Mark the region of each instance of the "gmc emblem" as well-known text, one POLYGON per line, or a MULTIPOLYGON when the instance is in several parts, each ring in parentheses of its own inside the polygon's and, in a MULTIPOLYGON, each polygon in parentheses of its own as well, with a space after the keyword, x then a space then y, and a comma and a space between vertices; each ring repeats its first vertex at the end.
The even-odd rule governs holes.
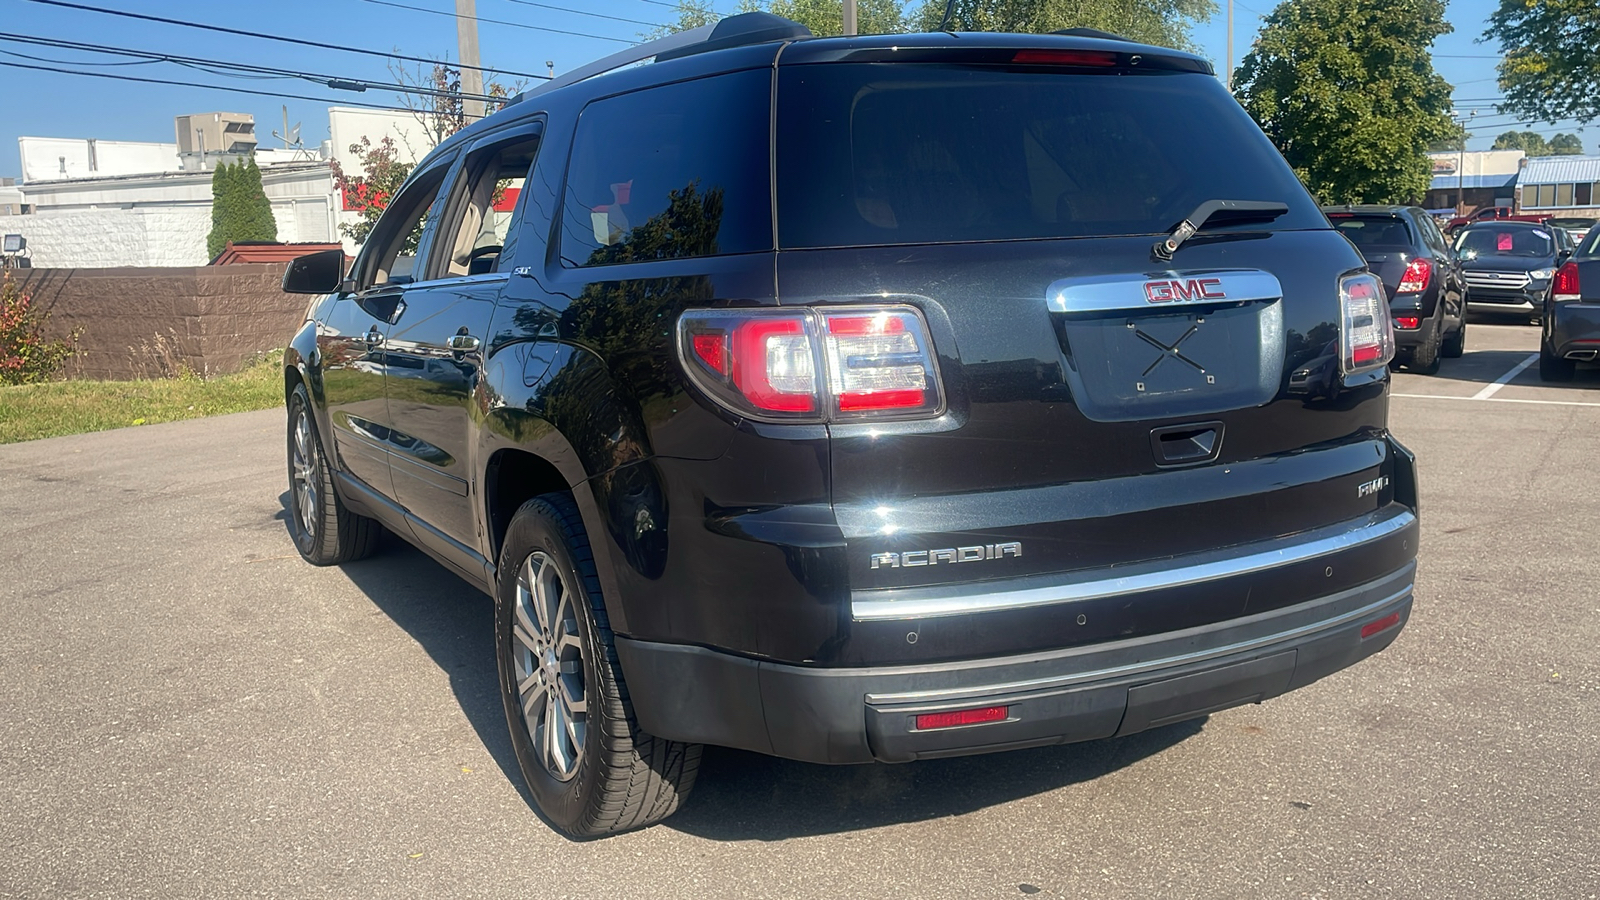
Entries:
POLYGON ((1150 303, 1185 302, 1200 300, 1219 300, 1226 299, 1226 293, 1220 288, 1221 280, 1217 278, 1201 278, 1182 280, 1162 280, 1145 282, 1144 288, 1147 299, 1150 303))

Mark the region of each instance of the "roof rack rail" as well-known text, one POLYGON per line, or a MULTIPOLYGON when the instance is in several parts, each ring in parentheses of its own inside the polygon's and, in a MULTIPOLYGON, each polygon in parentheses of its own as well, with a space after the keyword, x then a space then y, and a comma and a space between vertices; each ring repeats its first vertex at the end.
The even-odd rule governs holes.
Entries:
POLYGON ((766 12, 753 12, 726 17, 716 23, 677 33, 623 50, 582 66, 513 97, 505 105, 514 105, 534 96, 574 84, 620 68, 654 59, 658 62, 731 47, 810 37, 813 33, 802 24, 766 12))
POLYGON ((1068 36, 1084 37, 1133 43, 1137 42, 1125 36, 1097 29, 1085 27, 1073 27, 1052 31, 1052 34, 1068 36))

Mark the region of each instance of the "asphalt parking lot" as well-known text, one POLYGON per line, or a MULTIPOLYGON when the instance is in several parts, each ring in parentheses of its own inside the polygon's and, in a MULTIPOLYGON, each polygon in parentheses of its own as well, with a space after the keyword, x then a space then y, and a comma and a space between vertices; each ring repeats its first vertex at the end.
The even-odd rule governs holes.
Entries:
POLYGON ((1127 739, 903 766, 827 768, 709 749, 696 793, 681 814, 647 831, 589 843, 571 843, 544 827, 522 794, 494 687, 490 601, 403 544, 346 568, 316 569, 298 560, 284 526, 283 412, 270 411, 0 447, 0 897, 401 896, 654 897, 1211 897, 1594 898, 1600 893, 1600 600, 1588 583, 1600 557, 1600 371, 1581 369, 1573 386, 1538 385, 1533 327, 1474 322, 1466 354, 1433 377, 1395 376, 1392 428, 1422 459, 1423 535, 1418 600, 1410 626, 1388 652, 1295 694, 1127 739))

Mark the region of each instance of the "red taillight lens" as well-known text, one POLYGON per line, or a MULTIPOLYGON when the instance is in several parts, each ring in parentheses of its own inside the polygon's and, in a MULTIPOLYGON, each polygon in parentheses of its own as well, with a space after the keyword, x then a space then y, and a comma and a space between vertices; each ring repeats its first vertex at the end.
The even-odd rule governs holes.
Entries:
POLYGON ((1395 316, 1394 321, 1397 328, 1408 330, 1414 330, 1420 327, 1420 318, 1413 316, 1395 316))
POLYGON ((691 380, 727 408, 739 414, 777 421, 827 421, 932 415, 940 411, 942 404, 928 333, 919 313, 910 306, 844 306, 793 310, 695 310, 684 313, 679 326, 680 357, 691 380))
POLYGON ((1394 351, 1393 325, 1382 286, 1369 272, 1342 277, 1339 284, 1343 346, 1342 369, 1347 374, 1374 369, 1387 364, 1392 359, 1394 351))
POLYGON ((1397 293, 1417 293, 1426 290, 1431 278, 1432 264, 1427 258, 1415 258, 1408 265, 1397 287, 1397 293))
POLYGON ((925 730, 947 728, 1001 721, 1008 717, 1009 708, 1005 706, 994 706, 957 711, 916 715, 915 730, 925 730))
POLYGON ((1117 65, 1117 57, 1114 52, 1070 49, 1048 50, 1043 49, 1019 50, 1013 57, 1012 62, 1022 64, 1061 65, 1103 67, 1111 67, 1117 65))
POLYGON ((1400 620, 1400 614, 1396 612, 1364 625, 1360 632, 1360 637, 1364 639, 1387 630, 1399 624, 1400 620))
POLYGON ((1575 301, 1581 299, 1580 279, 1578 266, 1576 262, 1570 261, 1560 267, 1555 274, 1552 284, 1552 291, 1553 299, 1557 301, 1575 301))

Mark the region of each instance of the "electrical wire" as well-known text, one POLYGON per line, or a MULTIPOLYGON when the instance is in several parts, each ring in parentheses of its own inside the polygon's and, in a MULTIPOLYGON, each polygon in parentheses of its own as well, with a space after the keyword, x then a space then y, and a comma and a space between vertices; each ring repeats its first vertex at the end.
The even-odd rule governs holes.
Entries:
POLYGON ((505 0, 507 2, 530 7, 550 10, 608 20, 657 28, 664 28, 668 26, 657 23, 597 13, 525 0, 505 0))
MULTIPOLYGON (((23 0, 32 3, 191 28, 316 48, 431 65, 439 64, 439 60, 390 52, 384 52, 278 35, 250 31, 119 10, 59 0, 23 0)), ((550 80, 551 75, 452 63, 451 67, 540 80, 550 80)))
POLYGON ((448 17, 454 19, 463 18, 475 21, 550 33, 608 41, 632 45, 639 42, 624 39, 588 33, 558 29, 484 17, 459 15, 453 12, 409 5, 387 0, 363 0, 377 5, 448 17))
POLYGON ((101 63, 46 59, 8 51, 0 51, 8 55, 65 65, 131 65, 167 62, 229 77, 306 80, 331 89, 364 92, 369 89, 436 97, 481 100, 488 102, 504 102, 507 98, 481 94, 470 94, 437 89, 343 77, 272 67, 95 44, 59 39, 0 32, 0 40, 91 53, 136 57, 140 61, 125 63, 101 63))
POLYGON ((325 98, 279 92, 262 91, 236 87, 130 76, 99 72, 85 72, 53 67, 0 61, 0 66, 7 67, 129 82, 190 87, 267 97, 303 100, 334 105, 342 105, 400 112, 412 112, 404 106, 392 106, 337 98, 325 98))

